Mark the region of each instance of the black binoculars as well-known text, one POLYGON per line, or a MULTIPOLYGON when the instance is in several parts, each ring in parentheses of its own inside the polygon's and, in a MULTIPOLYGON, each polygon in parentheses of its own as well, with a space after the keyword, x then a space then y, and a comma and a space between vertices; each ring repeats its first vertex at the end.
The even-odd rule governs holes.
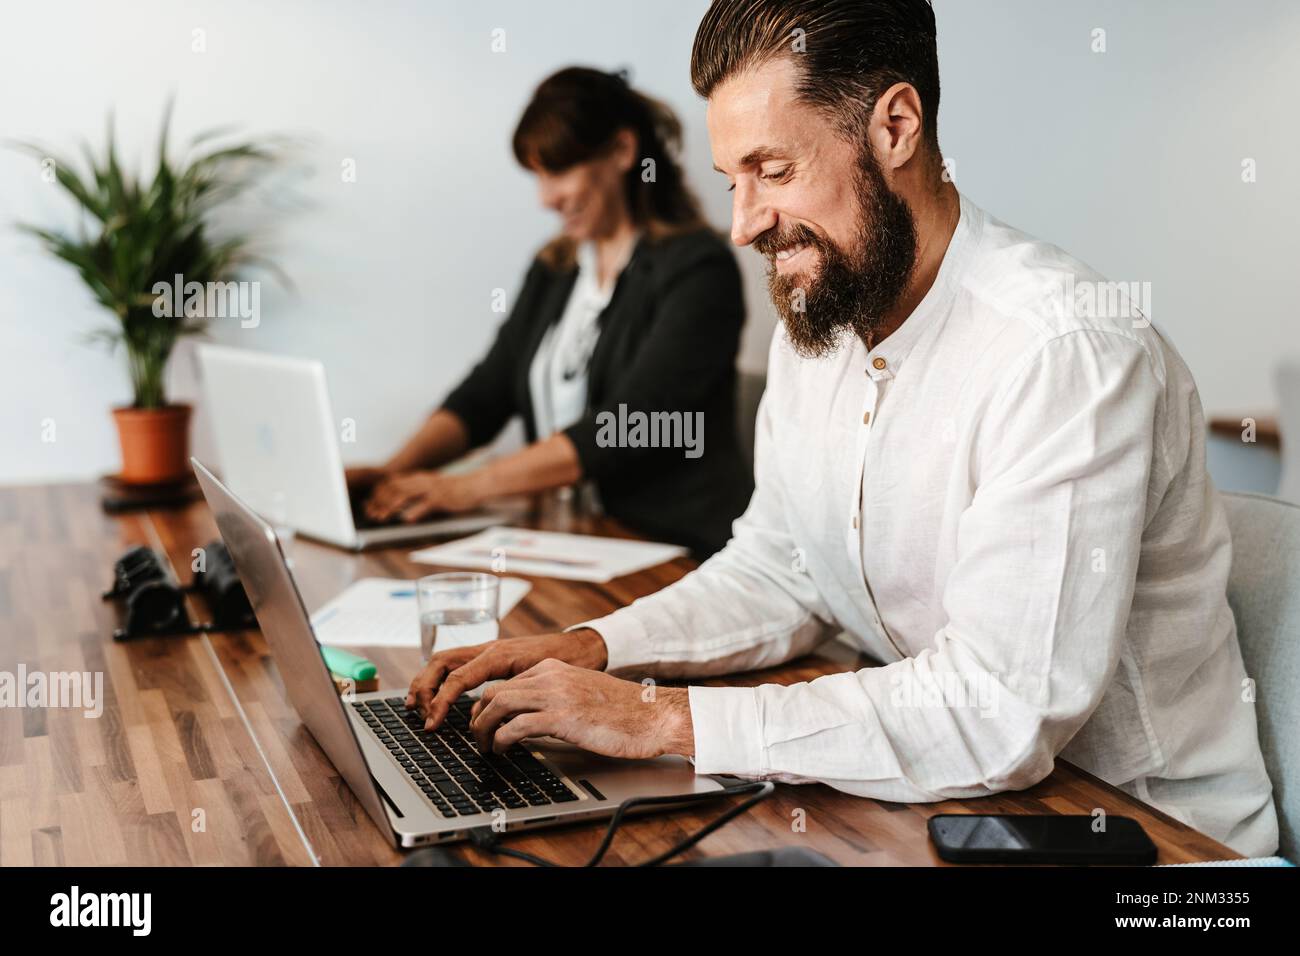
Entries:
POLYGON ((143 546, 132 548, 116 561, 113 568, 113 585, 102 596, 106 599, 122 599, 125 605, 125 623, 113 633, 114 639, 121 640, 137 637, 179 635, 256 627, 256 620, 232 559, 225 545, 219 539, 202 548, 203 560, 190 585, 182 586, 176 581, 163 557, 153 549, 143 546), (202 594, 212 618, 209 624, 192 623, 186 608, 185 595, 188 591, 202 594))

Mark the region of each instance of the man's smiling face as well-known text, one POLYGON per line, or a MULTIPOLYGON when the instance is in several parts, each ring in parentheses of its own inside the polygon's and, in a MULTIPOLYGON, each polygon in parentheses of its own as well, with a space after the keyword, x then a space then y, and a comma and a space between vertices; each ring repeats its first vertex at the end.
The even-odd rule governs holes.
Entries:
POLYGON ((860 148, 846 140, 826 114, 797 98, 795 67, 790 57, 776 57, 720 83, 709 102, 708 121, 715 168, 731 180, 733 192, 732 240, 742 246, 751 244, 769 260, 769 290, 794 346, 806 356, 823 355, 836 348, 845 329, 866 336, 903 293, 915 259, 915 229, 907 204, 889 189, 864 139, 860 148))

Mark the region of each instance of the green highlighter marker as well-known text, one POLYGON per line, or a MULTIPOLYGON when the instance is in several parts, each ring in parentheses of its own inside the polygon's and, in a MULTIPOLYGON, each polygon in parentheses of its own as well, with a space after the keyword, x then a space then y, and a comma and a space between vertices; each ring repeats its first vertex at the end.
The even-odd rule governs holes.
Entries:
POLYGON ((377 670, 375 665, 368 660, 333 647, 321 646, 321 652, 329 670, 338 676, 358 681, 368 680, 375 677, 377 670))

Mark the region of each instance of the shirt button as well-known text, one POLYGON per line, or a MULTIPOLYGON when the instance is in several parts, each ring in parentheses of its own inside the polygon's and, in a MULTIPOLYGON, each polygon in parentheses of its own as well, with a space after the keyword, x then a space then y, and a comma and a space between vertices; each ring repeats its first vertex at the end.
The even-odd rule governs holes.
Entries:
POLYGON ((882 357, 876 357, 872 363, 873 367, 877 370, 884 370, 887 364, 885 359, 882 357))
POLYGON ((852 526, 855 531, 858 527, 858 516, 854 515, 852 518, 852 526))
POLYGON ((869 424, 870 418, 870 412, 864 412, 863 419, 863 424, 865 425, 869 424))

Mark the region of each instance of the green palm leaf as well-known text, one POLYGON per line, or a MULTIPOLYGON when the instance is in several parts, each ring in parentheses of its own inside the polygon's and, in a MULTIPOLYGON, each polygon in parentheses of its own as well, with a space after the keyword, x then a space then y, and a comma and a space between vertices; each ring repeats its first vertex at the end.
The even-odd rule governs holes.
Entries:
POLYGON ((249 236, 210 237, 211 215, 217 207, 242 195, 286 157, 286 140, 218 142, 230 134, 229 128, 208 130, 190 141, 184 162, 174 163, 168 145, 173 102, 168 101, 157 141, 157 167, 150 179, 134 175, 119 164, 112 114, 108 119, 105 148, 100 155, 83 143, 84 171, 35 143, 8 143, 41 162, 53 160, 55 181, 74 202, 79 212, 75 233, 20 223, 18 228, 34 237, 53 255, 73 267, 99 303, 113 315, 114 324, 92 332, 90 339, 111 346, 124 345, 138 408, 165 405, 163 381, 167 361, 180 336, 202 334, 211 318, 154 315, 155 283, 163 282, 170 288, 175 276, 204 284, 237 280, 251 265, 284 276, 274 265, 252 251, 249 236))

